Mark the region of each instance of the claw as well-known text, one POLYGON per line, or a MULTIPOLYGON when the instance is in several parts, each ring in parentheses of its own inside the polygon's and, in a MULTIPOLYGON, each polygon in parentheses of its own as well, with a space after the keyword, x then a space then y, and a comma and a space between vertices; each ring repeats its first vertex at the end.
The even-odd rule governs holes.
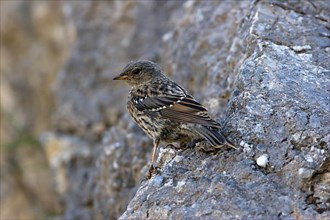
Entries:
POLYGON ((165 146, 165 148, 176 149, 176 148, 173 144, 169 144, 165 146))
POLYGON ((173 149, 177 151, 182 151, 188 148, 188 144, 179 144, 181 145, 167 144, 165 148, 173 149))
POLYGON ((154 175, 159 175, 160 173, 160 167, 157 167, 152 164, 150 167, 146 176, 143 180, 147 180, 149 179, 154 175))

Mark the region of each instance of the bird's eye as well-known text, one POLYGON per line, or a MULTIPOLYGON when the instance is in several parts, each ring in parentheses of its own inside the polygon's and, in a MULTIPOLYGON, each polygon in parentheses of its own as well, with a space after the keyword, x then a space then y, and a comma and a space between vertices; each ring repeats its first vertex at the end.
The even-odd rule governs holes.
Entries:
POLYGON ((140 73, 140 69, 137 68, 135 69, 131 72, 135 75, 139 74, 140 73))

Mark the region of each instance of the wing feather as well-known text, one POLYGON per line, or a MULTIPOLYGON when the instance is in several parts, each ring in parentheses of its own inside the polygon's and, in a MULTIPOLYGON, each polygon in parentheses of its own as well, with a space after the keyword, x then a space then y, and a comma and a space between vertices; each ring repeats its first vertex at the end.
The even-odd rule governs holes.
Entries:
POLYGON ((173 94, 173 92, 162 91, 162 93, 157 95, 149 95, 154 93, 148 92, 149 96, 147 95, 143 97, 141 93, 136 95, 132 98, 134 104, 139 111, 143 111, 147 114, 154 117, 156 112, 165 118, 170 120, 187 123, 191 123, 198 124, 215 128, 219 128, 221 126, 216 121, 212 120, 208 114, 207 110, 182 88, 173 82, 169 82, 172 84, 170 86, 176 90, 178 94, 173 94))

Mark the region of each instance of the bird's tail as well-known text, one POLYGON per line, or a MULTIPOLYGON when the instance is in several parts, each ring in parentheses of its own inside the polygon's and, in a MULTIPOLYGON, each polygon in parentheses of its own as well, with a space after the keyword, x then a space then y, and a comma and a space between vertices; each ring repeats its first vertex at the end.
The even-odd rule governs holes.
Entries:
POLYGON ((230 142, 229 142, 221 132, 216 129, 204 126, 198 126, 196 129, 197 132, 201 135, 211 144, 216 148, 221 147, 219 146, 227 145, 233 148, 238 149, 230 142))

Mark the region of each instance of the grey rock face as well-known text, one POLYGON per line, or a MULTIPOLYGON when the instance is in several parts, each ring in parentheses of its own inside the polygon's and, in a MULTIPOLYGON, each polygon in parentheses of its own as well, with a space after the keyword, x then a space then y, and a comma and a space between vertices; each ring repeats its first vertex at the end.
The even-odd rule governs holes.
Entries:
POLYGON ((265 218, 330 218, 329 171, 330 163, 329 126, 330 122, 329 113, 329 46, 329 6, 323 1, 284 2, 280 1, 208 1, 164 2, 160 4, 128 1, 98 2, 65 2, 76 25, 78 38, 70 60, 59 76, 57 87, 57 109, 55 115, 57 134, 45 137, 45 145, 51 149, 54 137, 61 143, 63 132, 73 151, 59 166, 64 173, 58 172, 68 187, 61 187, 66 209, 65 218, 83 218, 104 219, 115 218, 121 215, 120 219, 213 219, 244 218, 248 219, 265 218), (211 114, 223 124, 223 131, 241 150, 224 149, 214 154, 207 154, 192 148, 179 152, 169 149, 163 149, 158 158, 162 171, 161 175, 140 183, 146 171, 152 145, 150 140, 136 126, 126 112, 124 99, 128 94, 128 89, 117 83, 109 81, 129 60, 147 58, 158 61, 174 80, 181 84, 209 109, 211 114), (261 155, 267 155, 263 166, 256 162, 261 155))
POLYGON ((0 108, 0 205, 0 219, 44 219, 60 213, 62 209, 55 190, 47 159, 42 147, 38 141, 38 137, 43 131, 51 129, 51 118, 54 106, 54 95, 51 89, 58 71, 63 68, 63 64, 67 60, 74 37, 72 32, 73 28, 71 22, 65 20, 60 3, 55 1, 22 1, 0 1, 0 108))
MULTIPOLYGON (((242 148, 242 152, 228 151, 220 152, 213 156, 206 155, 190 150, 180 153, 164 164, 162 176, 143 183, 123 215, 120 219, 140 219, 144 218, 159 219, 182 219, 201 218, 205 219, 252 218, 295 218, 300 216, 304 218, 329 217, 329 186, 325 187, 317 187, 316 179, 323 179, 321 185, 323 186, 329 177, 329 91, 329 39, 329 32, 323 20, 289 10, 281 5, 277 6, 262 2, 252 6, 252 14, 246 14, 248 20, 242 21, 242 28, 238 26, 230 44, 246 45, 248 52, 239 55, 242 59, 236 61, 238 71, 226 113, 226 130, 242 148), (268 154, 269 162, 265 168, 257 166, 256 161, 261 154, 268 154), (324 189, 320 195, 314 188, 324 189), (161 177, 162 185, 154 184, 161 177), (263 146, 261 151, 257 146, 263 146)), ((207 87, 203 87, 207 92, 208 97, 217 97, 218 93, 215 87, 220 85, 209 78, 207 87)), ((178 41, 182 44, 193 35, 181 30, 184 34, 178 41)), ((201 55, 207 60, 216 59, 216 55, 209 53, 201 55)), ((210 10, 209 6, 199 4, 196 11, 210 10)), ((200 54, 192 49, 188 53, 193 59, 200 54)), ((205 36, 205 41, 210 42, 216 34, 205 36)), ((234 56, 232 50, 223 50, 228 57, 234 56)), ((198 21, 187 28, 188 30, 199 25, 198 21)), ((208 19, 206 15, 203 21, 207 27, 208 19)), ((181 47, 174 44, 174 49, 180 51, 181 47)), ((214 8, 210 16, 218 11, 214 8)), ((205 51, 210 51, 212 47, 206 47, 205 51)), ((185 61, 177 57, 178 63, 185 61)), ((213 73, 213 77, 218 75, 213 73)))

